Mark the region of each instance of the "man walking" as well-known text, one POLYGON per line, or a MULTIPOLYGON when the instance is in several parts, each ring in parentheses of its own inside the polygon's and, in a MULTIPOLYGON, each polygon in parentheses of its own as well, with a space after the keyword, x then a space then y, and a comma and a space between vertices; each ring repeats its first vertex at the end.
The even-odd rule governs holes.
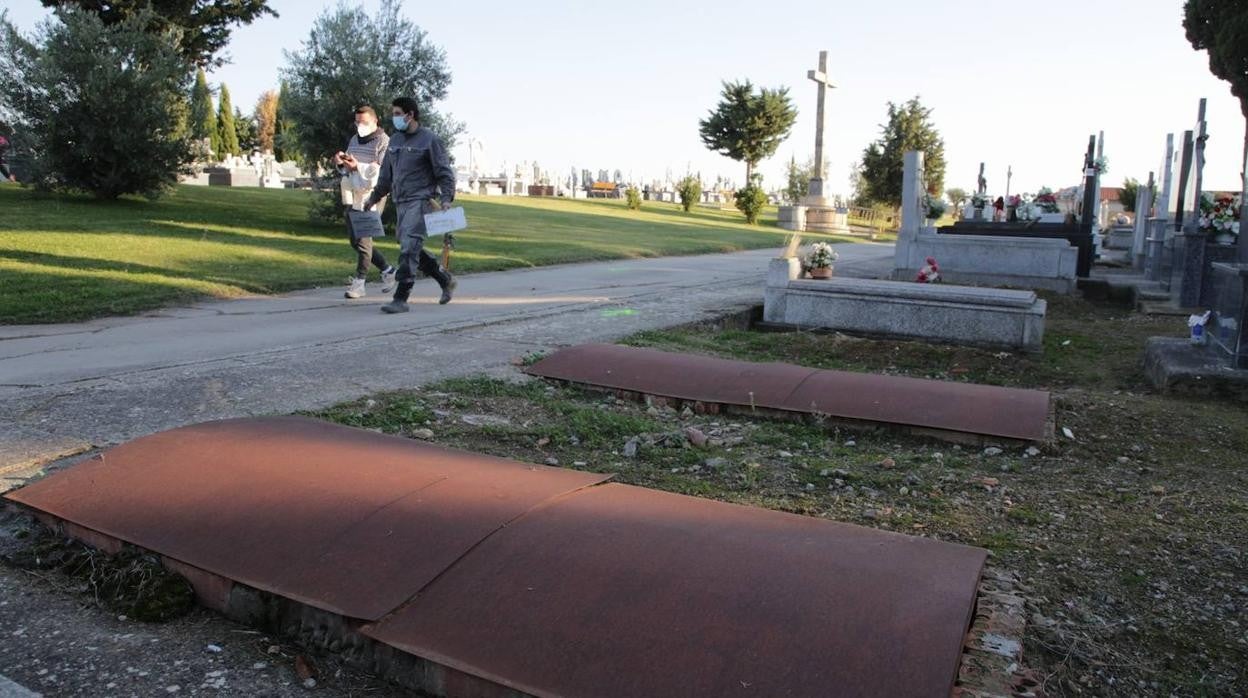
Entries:
MULTIPOLYGON (((363 211, 378 180, 389 142, 388 136, 379 127, 376 113, 372 106, 362 105, 355 110, 356 133, 349 140, 346 151, 336 153, 333 162, 341 176, 343 203, 353 210, 363 211)), ((392 292, 396 285, 396 270, 387 263, 381 252, 374 247, 372 237, 357 235, 349 211, 345 214, 350 242, 357 255, 357 265, 344 296, 350 300, 365 297, 365 283, 370 263, 381 272, 383 294, 392 292)), ((380 206, 384 207, 384 199, 380 199, 380 206)))
POLYGON ((400 97, 392 102, 392 119, 395 131, 390 140, 378 181, 365 206, 370 208, 387 195, 391 195, 397 207, 397 229, 400 251, 396 289, 392 302, 382 307, 383 312, 391 314, 407 312, 409 296, 415 281, 415 268, 437 281, 442 290, 440 305, 451 301, 457 282, 424 247, 427 232, 423 215, 447 206, 453 201, 455 193, 455 174, 444 146, 433 132, 419 124, 419 110, 414 98, 400 97))

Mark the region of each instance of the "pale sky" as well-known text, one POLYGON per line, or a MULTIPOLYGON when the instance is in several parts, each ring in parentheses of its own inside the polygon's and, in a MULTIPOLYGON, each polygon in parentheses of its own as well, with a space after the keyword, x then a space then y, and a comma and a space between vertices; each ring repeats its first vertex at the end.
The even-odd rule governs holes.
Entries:
MULTIPOLYGON (((691 170, 743 180, 744 167, 704 150, 696 124, 717 101, 721 80, 747 78, 760 86, 788 86, 800 113, 791 137, 761 169, 768 187, 782 186, 783 169, 791 154, 803 160, 813 154, 816 89, 805 77, 821 49, 829 51, 830 72, 840 87, 830 95, 827 138, 830 189, 848 194, 848 167, 877 134, 887 103, 920 96, 946 140, 947 185, 974 189, 979 162, 984 161, 990 191, 1003 192, 1007 165, 1013 168, 1012 192, 1077 184, 1088 135, 1104 130, 1110 170, 1104 185, 1117 187, 1126 175, 1143 180, 1161 165, 1166 134, 1193 128, 1199 97, 1209 97, 1206 183, 1213 189, 1238 190, 1245 122, 1228 86, 1210 75, 1205 54, 1193 51, 1182 33, 1182 0, 1052 0, 1042 3, 982 0, 839 2, 804 0, 698 3, 647 0, 607 4, 578 1, 422 3, 407 1, 404 11, 446 50, 454 78, 448 99, 438 107, 468 124, 468 136, 481 141, 491 166, 528 161, 563 175, 572 168, 619 170, 647 180, 691 170)), ((313 0, 277 0, 270 3, 281 14, 236 31, 228 51, 233 62, 210 75, 211 82, 228 84, 236 106, 252 105, 263 90, 276 87, 284 49, 299 48, 317 14, 335 3, 313 0)), ((28 31, 47 13, 36 0, 2 0, 15 24, 28 31)), ((466 145, 456 155, 467 160, 466 145)))

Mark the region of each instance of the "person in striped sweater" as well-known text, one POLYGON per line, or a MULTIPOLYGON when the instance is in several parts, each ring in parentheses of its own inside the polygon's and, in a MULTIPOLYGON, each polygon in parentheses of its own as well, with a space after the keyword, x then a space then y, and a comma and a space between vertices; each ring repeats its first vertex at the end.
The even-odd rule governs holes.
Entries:
MULTIPOLYGON (((376 112, 371 106, 363 105, 355 110, 356 134, 352 135, 345 150, 335 154, 333 162, 342 179, 341 183, 343 203, 356 211, 362 211, 377 182, 390 139, 379 126, 376 112)), ((396 285, 396 270, 387 263, 382 253, 374 247, 372 238, 356 236, 349 214, 346 218, 350 242, 357 255, 356 273, 351 277, 344 296, 350 300, 365 297, 365 283, 370 264, 381 272, 383 294, 392 292, 396 285)), ((378 211, 385 207, 384 197, 377 204, 378 211)))

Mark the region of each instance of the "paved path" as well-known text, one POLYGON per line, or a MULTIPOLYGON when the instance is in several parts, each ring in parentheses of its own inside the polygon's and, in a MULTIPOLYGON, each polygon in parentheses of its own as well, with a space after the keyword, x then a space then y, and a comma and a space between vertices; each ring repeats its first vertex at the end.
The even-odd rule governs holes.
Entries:
MULTIPOLYGON (((529 352, 591 341, 610 341, 637 331, 699 320, 744 305, 761 303, 763 274, 773 249, 746 253, 594 263, 464 276, 454 303, 438 307, 432 281, 419 281, 412 313, 389 317, 378 312, 383 296, 345 302, 338 287, 277 296, 206 302, 125 318, 112 318, 77 324, 0 327, 0 477, 82 451, 188 423, 232 417, 316 409, 383 390, 410 387, 456 375, 506 370, 512 360, 529 352)), ((855 244, 839 246, 838 274, 875 276, 890 267, 892 245, 855 244)))

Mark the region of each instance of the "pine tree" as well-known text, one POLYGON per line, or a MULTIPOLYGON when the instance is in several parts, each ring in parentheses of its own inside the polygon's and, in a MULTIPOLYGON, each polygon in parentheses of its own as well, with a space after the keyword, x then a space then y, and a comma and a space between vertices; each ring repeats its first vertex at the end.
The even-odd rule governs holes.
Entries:
POLYGON ((783 87, 775 89, 762 88, 756 91, 752 83, 747 80, 737 83, 724 82, 720 102, 699 125, 701 139, 707 148, 732 159, 746 164, 746 186, 752 186, 754 170, 760 161, 772 156, 787 137, 797 117, 797 110, 788 95, 788 89, 783 87))
POLYGON ((247 154, 258 149, 257 129, 255 121, 251 116, 244 114, 236 107, 234 113, 235 130, 239 147, 241 153, 247 154))
POLYGON ((221 87, 218 109, 217 123, 220 142, 216 151, 218 158, 223 160, 228 156, 241 154, 237 135, 233 109, 228 89, 223 83, 221 87))
POLYGON ((920 151, 924 153, 924 174, 927 193, 936 194, 942 191, 945 171, 944 142, 930 118, 932 109, 924 107, 916 97, 900 105, 888 102, 888 121, 881 126, 881 137, 864 150, 861 165, 861 174, 867 197, 871 202, 888 204, 896 208, 901 203, 904 154, 909 151, 920 151))
POLYGON ((191 122, 192 136, 196 144, 197 153, 201 151, 201 145, 204 141, 208 141, 208 151, 202 155, 215 154, 219 149, 219 138, 211 91, 208 85, 204 71, 199 68, 191 98, 191 122))

